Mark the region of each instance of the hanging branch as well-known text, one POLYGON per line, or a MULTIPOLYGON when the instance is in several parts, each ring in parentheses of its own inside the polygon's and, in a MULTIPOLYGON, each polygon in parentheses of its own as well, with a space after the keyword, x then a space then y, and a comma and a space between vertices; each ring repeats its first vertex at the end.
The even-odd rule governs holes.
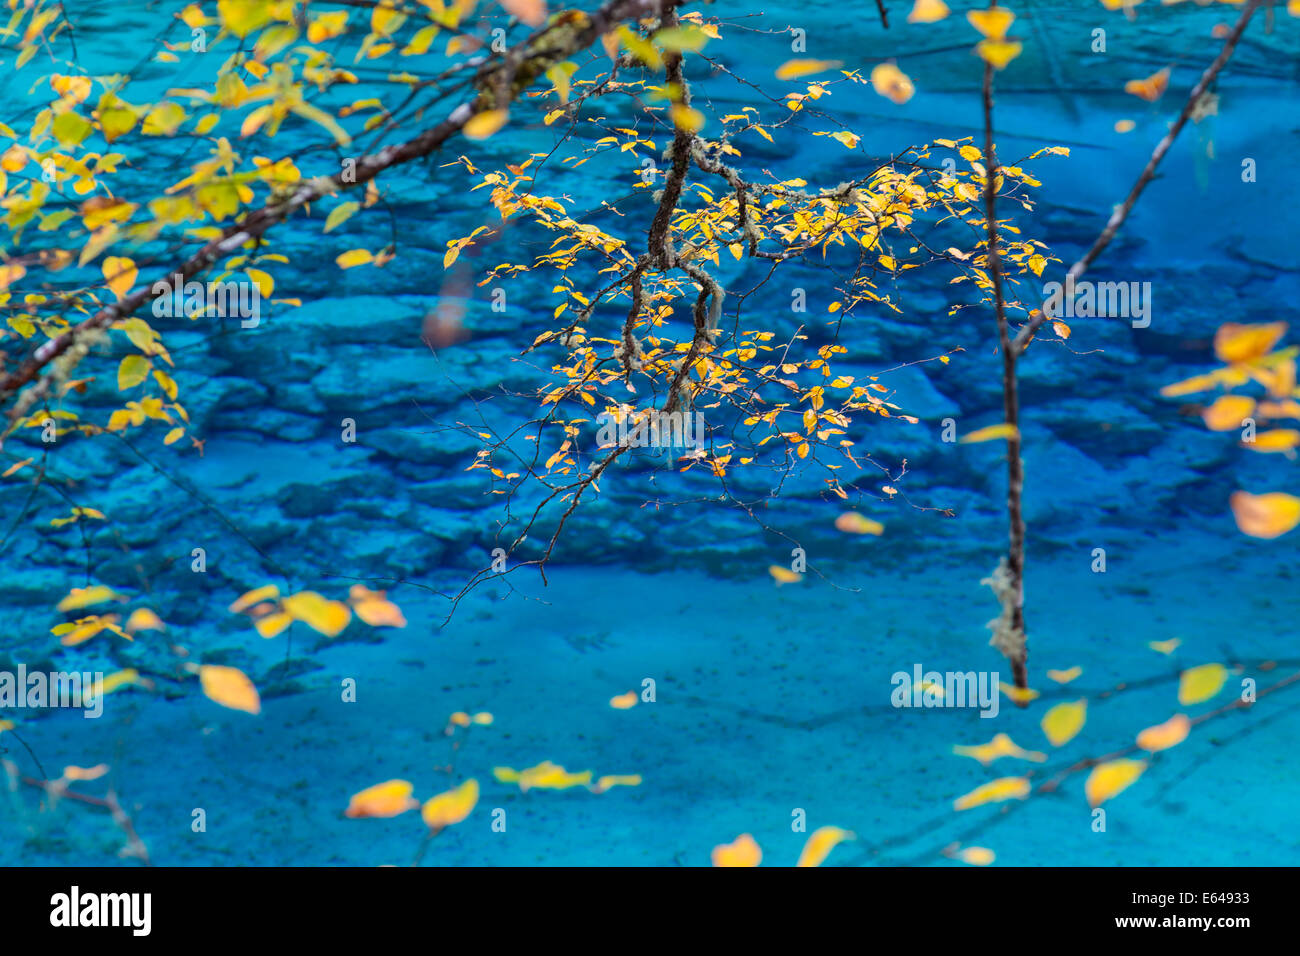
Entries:
POLYGON ((39 346, 19 367, 0 378, 0 400, 7 399, 28 383, 38 383, 8 409, 9 418, 16 422, 49 386, 47 367, 66 354, 74 364, 85 353, 93 336, 155 299, 172 296, 175 284, 181 284, 213 266, 311 202, 343 190, 363 185, 388 169, 427 156, 457 134, 477 114, 507 106, 551 66, 594 44, 597 40, 622 20, 674 9, 686 0, 611 0, 589 15, 575 12, 557 19, 512 49, 502 58, 478 58, 474 86, 479 95, 453 109, 442 121, 409 140, 360 157, 347 179, 342 172, 305 181, 289 197, 272 201, 240 218, 197 252, 158 280, 128 295, 39 346))
MULTIPOLYGON (((1083 275, 1094 261, 1109 244, 1125 221, 1147 184, 1153 179, 1158 166, 1195 110, 1201 98, 1230 59, 1246 27, 1262 0, 1247 0, 1246 5, 1218 56, 1204 72, 1189 96, 1179 116, 1156 146, 1146 166, 1123 203, 1116 207, 1106 226, 1086 253, 1069 268, 1068 280, 1076 280, 1083 275)), ((1016 336, 1013 347, 1017 357, 1025 351, 1038 328, 1052 317, 1045 303, 1016 336)))
MULTIPOLYGON (((995 188, 998 166, 994 150, 992 113, 993 105, 992 82, 994 67, 986 61, 983 84, 983 99, 987 172, 984 192, 989 274, 993 289, 1003 363, 1004 420, 1007 426, 1007 505, 1009 529, 1009 551, 992 575, 981 582, 990 585, 1002 606, 1002 614, 989 625, 994 631, 993 644, 1009 659, 1016 688, 1027 688, 1027 644, 1024 622, 1024 571, 1023 468, 1019 422, 1017 362, 1042 324, 1051 318, 1047 302, 1011 340, 1006 317, 998 243, 995 188)), ((1141 175, 1088 251, 1068 269, 1068 281, 1077 280, 1113 240, 1172 144, 1196 108, 1199 101, 1231 57, 1238 42, 1261 0, 1249 0, 1220 52, 1192 90, 1177 120, 1157 145, 1141 175)))
POLYGON ((989 624, 994 633, 992 643, 1010 662, 1015 687, 1027 689, 1027 645, 1023 613, 1024 529, 1022 506, 1023 476, 1016 369, 1017 353, 1011 343, 1002 278, 996 212, 996 188, 998 169, 993 136, 993 64, 985 62, 983 83, 983 101, 986 164, 984 196, 988 272, 992 285, 1003 367, 1004 420, 1007 427, 1007 508, 1009 527, 1008 551, 991 577, 984 580, 994 591, 1002 607, 1001 615, 989 624))

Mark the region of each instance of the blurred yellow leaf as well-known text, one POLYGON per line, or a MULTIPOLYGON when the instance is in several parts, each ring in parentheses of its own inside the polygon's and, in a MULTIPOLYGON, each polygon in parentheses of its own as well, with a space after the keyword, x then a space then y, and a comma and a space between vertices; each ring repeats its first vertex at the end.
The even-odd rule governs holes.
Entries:
POLYGON ((1090 806, 1096 807, 1123 791, 1140 777, 1147 767, 1146 762, 1132 759, 1119 759, 1100 764, 1092 770, 1085 783, 1085 792, 1090 806))
POLYGON ((471 778, 456 788, 437 795, 426 801, 422 808, 421 815, 426 825, 435 830, 461 822, 472 812, 479 799, 479 785, 476 779, 471 778))
POLYGON ((1056 747, 1062 746, 1076 736, 1085 724, 1087 703, 1084 698, 1078 701, 1062 703, 1051 708, 1044 716, 1041 722, 1041 728, 1051 744, 1056 747))
POLYGON ((762 851, 750 833, 744 833, 737 837, 732 843, 719 845, 714 847, 711 854, 711 859, 713 867, 757 867, 762 860, 762 851))
POLYGON ((834 826, 823 826, 814 831, 808 838, 795 867, 816 867, 822 864, 836 845, 844 841, 856 839, 856 834, 834 826))
POLYGON ((1300 498, 1279 492, 1255 495, 1242 491, 1237 491, 1230 496, 1229 503, 1239 529, 1247 535, 1265 539, 1275 538, 1293 529, 1300 521, 1300 498))
POLYGON ((347 818, 392 818, 418 806, 419 802, 412 797, 413 785, 405 780, 393 779, 362 790, 351 797, 344 814, 347 818))
POLYGON ((240 670, 232 667, 217 665, 201 665, 198 671, 203 692, 212 700, 225 707, 257 715, 261 708, 259 695, 252 681, 240 670))
POLYGON ((791 59, 782 64, 776 71, 776 78, 780 80, 789 80, 826 71, 840 66, 842 61, 835 61, 811 59, 791 59))
POLYGON ((1228 671, 1221 663, 1211 663, 1188 669, 1180 675, 1178 698, 1180 704, 1187 706, 1206 701, 1219 693, 1228 677, 1228 671))
POLYGON ((954 809, 960 811, 995 802, 1000 802, 1012 799, 1024 799, 1029 795, 1031 788, 1030 781, 1024 777, 1003 777, 982 785, 954 801, 954 809))
POLYGON ((1138 746, 1150 752, 1155 752, 1168 749, 1182 742, 1188 737, 1191 727, 1190 719, 1186 715, 1178 714, 1161 724, 1146 728, 1137 735, 1136 741, 1138 746))

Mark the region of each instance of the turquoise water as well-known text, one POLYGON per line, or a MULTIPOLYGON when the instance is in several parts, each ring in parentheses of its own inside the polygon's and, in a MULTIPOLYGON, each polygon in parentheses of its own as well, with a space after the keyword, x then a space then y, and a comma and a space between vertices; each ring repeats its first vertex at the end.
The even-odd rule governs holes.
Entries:
MULTIPOLYGON (((918 270, 893 317, 860 316, 844 334, 848 372, 877 375, 919 425, 871 432, 860 441, 902 494, 891 498, 868 479, 849 504, 885 526, 881 537, 842 535, 819 474, 799 470, 751 515, 727 502, 704 475, 619 466, 568 523, 543 581, 524 567, 450 602, 501 542, 504 509, 470 465, 477 446, 456 423, 505 424, 533 414, 535 403, 507 396, 545 381, 519 354, 551 318, 550 277, 528 275, 508 283, 506 311, 492 311, 488 289, 466 286, 463 340, 431 352, 419 339, 426 315, 449 302, 448 286, 543 245, 525 233, 465 254, 468 272, 443 274, 445 246, 485 219, 477 179, 449 165, 463 151, 486 170, 555 144, 555 131, 534 120, 386 176, 386 207, 323 237, 317 212, 277 231, 276 297, 301 297, 301 307, 278 306, 255 330, 172 327, 166 333, 202 450, 163 447, 160 431, 72 442, 55 453, 54 474, 109 519, 80 532, 48 526, 68 505, 7 479, 0 647, 7 666, 143 672, 155 683, 107 697, 102 718, 24 713, 0 743, 22 775, 56 777, 64 766, 110 765, 111 775, 73 788, 97 797, 113 786, 154 863, 180 865, 403 865, 415 858, 425 829, 414 813, 361 821, 342 816, 352 794, 391 778, 411 781, 420 800, 472 776, 483 788, 475 812, 429 844, 424 865, 709 865, 711 848, 751 832, 771 865, 793 864, 807 837, 791 821, 854 831, 829 863, 959 865, 942 852, 955 843, 992 848, 1000 865, 1297 864, 1300 773, 1292 754, 1300 700, 1290 688, 1197 728, 1106 807, 1106 832, 1097 831, 1077 773, 1052 794, 955 813, 951 802, 991 779, 1033 770, 1036 784, 1077 761, 1115 751, 1181 709, 1195 717, 1229 702, 1245 677, 1264 687, 1296 671, 1295 533, 1267 542, 1240 535, 1226 506, 1231 491, 1295 490, 1294 462, 1241 449, 1159 388, 1212 367, 1210 340, 1220 323, 1288 320, 1300 288, 1294 245, 1300 22, 1276 10, 1270 33, 1261 14, 1218 83, 1219 114, 1185 130, 1122 232, 1088 277, 1152 283, 1152 325, 1077 320, 1067 346, 1036 343, 1022 364, 1031 684, 1043 697, 985 720, 976 709, 892 707, 893 673, 1007 670, 984 629, 998 607, 983 580, 1006 546, 1001 443, 954 445, 937 440, 944 418, 973 429, 1000 421, 1000 359, 988 310, 946 314, 957 293, 937 271, 918 270), (409 623, 400 630, 353 625, 332 640, 299 625, 266 641, 226 607, 262 583, 342 598, 354 582, 387 589, 409 623), (158 611, 169 631, 58 649, 56 604, 69 587, 105 583, 158 611), (178 670, 175 644, 194 661, 240 667, 262 693, 257 717, 217 706, 178 670), (492 773, 546 761, 598 775, 640 774, 638 787, 522 791, 492 773), (1179 708, 1178 670, 1212 662, 1241 665, 1214 700, 1179 708), (1087 697, 1089 721, 1076 739, 1054 749, 1038 726, 1049 705, 1087 697), (951 752, 998 734, 1050 757, 1043 765, 1004 758, 988 768, 951 752), (383 269, 337 270, 332 258, 349 248, 377 249, 397 235, 399 256, 383 269), (789 563, 793 539, 817 572, 778 588, 766 568, 789 563), (455 711, 492 713, 454 752, 444 730, 455 711), (608 702, 651 679, 656 699, 621 711, 608 702), (1044 673, 1079 666, 1083 674, 1062 688, 1044 673), (902 366, 958 348, 950 363, 902 366), (192 548, 206 550, 206 573, 191 572, 192 548), (358 441, 340 441, 342 419, 355 421, 358 441), (1094 549, 1106 549, 1106 573, 1093 573, 1094 549), (1256 160, 1257 181, 1241 181, 1245 158, 1256 160), (1181 639, 1169 657, 1147 644, 1181 639)), ((998 149, 1004 162, 1059 143, 1072 155, 1034 160, 1039 207, 1016 220, 1068 264, 1096 237, 1220 42, 1210 35, 1236 8, 1141 5, 1134 20, 1081 2, 1017 4, 1026 50, 998 79, 998 149), (1172 64, 1169 93, 1151 106, 1121 88, 1172 64), (1096 26, 1107 30, 1107 54, 1090 52, 1096 26)), ((858 154, 820 137, 746 145, 747 162, 831 186, 906 145, 983 133, 972 32, 959 15, 932 26, 908 25, 899 3, 885 32, 870 10, 815 3, 765 7, 764 29, 806 29, 809 55, 867 68, 892 55, 917 84, 915 98, 898 107, 865 88, 836 87, 828 109, 864 138, 858 154)), ((37 789, 20 785, 0 814, 0 864, 116 864, 123 835, 98 808, 66 800, 42 811, 37 789)), ((145 90, 201 85, 214 63, 184 56, 179 64, 147 63, 148 42, 168 21, 149 5, 74 5, 79 62, 90 73, 132 70, 145 90)), ((818 265, 794 264, 747 309, 789 332, 807 317, 785 314, 791 288, 806 288, 814 317, 835 297, 818 265)), ((790 54, 788 38, 736 29, 717 55, 733 71, 767 79, 790 54)), ((167 142, 150 152, 127 143, 140 191, 177 179, 196 157, 167 142)), ((728 113, 753 102, 752 91, 702 67, 691 75, 697 100, 728 113)), ((625 194, 628 183, 577 170, 549 183, 589 207, 625 194)), ((36 74, 6 76, 7 101, 21 100, 36 74)), ((303 128, 275 140, 279 150, 321 141, 303 128)), ((299 160, 304 173, 335 171, 321 151, 299 160)), ((91 389, 86 405, 106 414, 115 393, 91 389)), ((766 479, 747 478, 739 490, 762 500, 766 479)))

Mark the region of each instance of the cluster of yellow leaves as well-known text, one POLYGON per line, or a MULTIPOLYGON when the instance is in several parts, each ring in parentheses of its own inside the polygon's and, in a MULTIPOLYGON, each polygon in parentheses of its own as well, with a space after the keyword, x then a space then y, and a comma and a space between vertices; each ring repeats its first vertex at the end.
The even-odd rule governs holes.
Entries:
MULTIPOLYGON (((1249 384, 1263 388, 1263 397, 1224 393, 1201 412, 1207 427, 1216 431, 1244 430, 1241 447, 1258 452, 1279 452, 1293 458, 1300 443, 1300 430, 1293 428, 1273 428, 1255 433, 1255 421, 1300 420, 1300 388, 1296 388, 1298 347, 1275 348, 1289 327, 1281 321, 1257 324, 1226 323, 1217 330, 1213 344, 1216 357, 1224 364, 1222 368, 1165 386, 1159 391, 1163 397, 1177 397, 1221 388, 1226 392, 1249 384)), ((1300 497, 1280 492, 1255 494, 1237 490, 1228 502, 1239 529, 1248 536, 1270 539, 1284 534, 1300 524, 1300 497)))
MULTIPOLYGON (((1121 758, 1100 763, 1093 767, 1085 782, 1084 791, 1090 805, 1096 807, 1117 795, 1137 780, 1148 766, 1143 760, 1121 758)), ((1181 706, 1187 707, 1210 700, 1222 690, 1229 673, 1223 664, 1211 663, 1187 669, 1180 674, 1178 701, 1181 706)), ((1085 725, 1087 718, 1087 699, 1056 704, 1044 714, 1039 725, 1052 747, 1062 747, 1074 739, 1085 725)), ((1031 796, 1033 786, 1029 776, 1006 776, 988 782, 957 798, 952 806, 958 811, 1031 796)), ((1145 728, 1136 735, 1136 747, 1153 754, 1174 747, 1188 739, 1193 722, 1186 714, 1178 713, 1162 723, 1145 728)), ((999 733, 987 744, 952 747, 954 754, 973 758, 986 766, 1003 757, 1044 763, 1046 754, 1024 750, 1015 744, 1008 735, 999 733)), ((1067 672, 1051 672, 1072 681, 1082 670, 1076 667, 1067 672)), ((1168 653, 1174 648, 1153 645, 1153 649, 1168 653)))
POLYGON ((427 826, 435 832, 465 820, 476 806, 479 798, 479 785, 476 779, 470 778, 455 788, 432 796, 422 806, 414 796, 414 785, 407 781, 396 779, 374 785, 353 795, 343 814, 349 818, 392 818, 421 806, 421 816, 427 826))
MULTIPOLYGON (((825 861, 833 849, 842 842, 856 840, 856 835, 850 831, 834 826, 822 826, 810 834, 795 865, 799 867, 818 867, 825 861)), ((712 850, 711 858, 713 867, 757 867, 762 861, 762 850, 751 834, 744 833, 730 843, 718 845, 712 850)))
MULTIPOLYGON (((131 641, 136 633, 146 630, 165 630, 166 626, 153 610, 140 606, 130 614, 124 627, 118 625, 119 616, 115 614, 95 614, 57 625, 51 629, 52 635, 60 637, 61 645, 69 647, 79 645, 106 631, 131 641)), ((69 593, 56 604, 55 609, 62 613, 80 611, 95 605, 110 603, 126 603, 129 599, 104 585, 92 585, 85 588, 72 588, 69 593)))
POLYGON ((388 599, 385 591, 372 591, 359 584, 351 587, 347 603, 326 598, 314 591, 303 591, 283 596, 276 585, 268 585, 248 591, 229 606, 231 613, 244 613, 252 619, 255 629, 264 638, 274 638, 297 620, 328 637, 335 637, 346 628, 354 613, 364 622, 372 626, 404 627, 407 623, 399 607, 388 599))
POLYGON ((571 772, 549 760, 545 760, 535 766, 518 770, 508 767, 493 767, 493 774, 499 782, 516 784, 522 793, 532 789, 566 790, 576 787, 583 787, 594 793, 602 793, 616 786, 639 786, 642 782, 641 775, 605 775, 593 780, 593 771, 571 772))
MULTIPOLYGON (((834 372, 832 362, 847 349, 836 344, 819 346, 814 357, 797 359, 771 329, 745 329, 724 345, 715 335, 700 343, 674 333, 674 300, 698 296, 698 285, 676 272, 644 274, 641 308, 630 324, 639 349, 632 374, 621 357, 623 337, 603 337, 589 329, 587 320, 599 306, 623 305, 628 299, 627 285, 615 282, 599 301, 582 294, 568 274, 585 255, 599 258, 606 272, 630 272, 636 268, 636 239, 626 239, 570 214, 568 197, 539 194, 529 167, 545 155, 535 154, 505 170, 479 173, 468 160, 461 160, 505 220, 522 213, 556 237, 547 252, 531 263, 500 263, 479 284, 544 267, 557 271, 555 329, 541 333, 531 347, 562 343, 568 352, 552 366, 555 384, 543 391, 542 404, 554 406, 537 437, 547 472, 555 476, 581 472, 580 426, 597 410, 632 433, 655 409, 631 405, 623 397, 643 375, 653 384, 684 380, 699 409, 710 407, 704 397, 745 410, 753 454, 730 447, 701 449, 680 457, 682 471, 702 465, 721 478, 730 468, 776 457, 807 459, 818 446, 827 446, 856 468, 848 428, 861 413, 915 423, 888 399, 890 391, 873 376, 862 382, 834 372), (558 409, 565 403, 578 402, 578 415, 566 418, 558 409)), ((942 139, 936 145, 956 150, 968 168, 934 177, 920 164, 931 156, 928 146, 917 151, 916 164, 886 164, 856 189, 809 191, 807 182, 796 178, 767 184, 743 209, 733 189, 714 190, 707 182, 691 183, 670 221, 672 240, 682 259, 720 268, 723 254, 742 260, 749 244, 763 244, 790 258, 844 247, 876 253, 880 269, 855 276, 829 311, 836 313, 872 306, 901 311, 882 285, 931 258, 916 246, 893 246, 922 215, 965 220, 982 235, 980 204, 985 169, 978 148, 942 139)), ((1047 261, 1041 243, 1010 241, 1003 255, 1011 284, 1022 274, 1040 275, 1047 261)), ((614 149, 634 156, 657 147, 633 129, 620 129, 596 141, 591 152, 614 149)), ((975 251, 946 250, 965 270, 955 281, 974 281, 987 299, 992 289, 977 242, 975 251)), ((1018 166, 1002 167, 997 186, 1031 208, 1016 192, 1040 183, 1018 166)), ((729 128, 761 130, 753 106, 721 119, 729 128)), ((446 265, 485 233, 485 226, 447 242, 446 265)), ((824 61, 791 61, 780 75, 794 77, 835 66, 824 61)), ((493 463, 495 445, 484 448, 471 468, 489 470, 498 481, 511 478, 493 463)), ((825 479, 832 492, 844 497, 838 476, 825 479)), ((1005 437, 1006 431, 992 430, 965 440, 1005 437)), ((899 81, 877 74, 876 81, 892 90, 899 81)), ((727 155, 738 155, 737 147, 725 142, 718 147, 727 155)), ((809 95, 824 95, 827 84, 812 84, 809 95)), ((866 82, 854 73, 843 72, 844 82, 866 82)), ((845 146, 857 145, 854 135, 843 130, 845 146)), ((844 465, 817 459, 832 473, 844 465)), ((1063 147, 1035 152, 1068 153, 1063 147)))

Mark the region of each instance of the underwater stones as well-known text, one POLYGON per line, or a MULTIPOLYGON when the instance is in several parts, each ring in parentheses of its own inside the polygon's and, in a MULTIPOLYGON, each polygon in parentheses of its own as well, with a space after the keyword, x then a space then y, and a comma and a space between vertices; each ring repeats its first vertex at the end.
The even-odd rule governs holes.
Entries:
MULTIPOLYGON (((895 392, 887 400, 901 407, 894 415, 910 415, 921 419, 923 423, 936 423, 944 418, 957 415, 959 410, 956 404, 936 389, 926 371, 914 365, 893 370, 879 375, 879 383, 895 392)), ((939 367, 935 377, 942 378, 946 367, 939 367)))
POLYGON ((1099 462, 1116 461, 1136 455, 1147 455, 1167 438, 1167 430, 1145 416, 1130 403, 1101 398, 1084 399, 1067 399, 1046 403, 1032 413, 1033 420, 1048 427, 1055 436, 1099 462))
POLYGON ((483 441, 475 435, 458 429, 435 429, 431 427, 413 428, 390 428, 366 432, 366 445, 373 449, 377 460, 390 459, 400 463, 427 466, 457 465, 462 469, 469 466, 474 460, 476 452, 482 447, 483 441))

